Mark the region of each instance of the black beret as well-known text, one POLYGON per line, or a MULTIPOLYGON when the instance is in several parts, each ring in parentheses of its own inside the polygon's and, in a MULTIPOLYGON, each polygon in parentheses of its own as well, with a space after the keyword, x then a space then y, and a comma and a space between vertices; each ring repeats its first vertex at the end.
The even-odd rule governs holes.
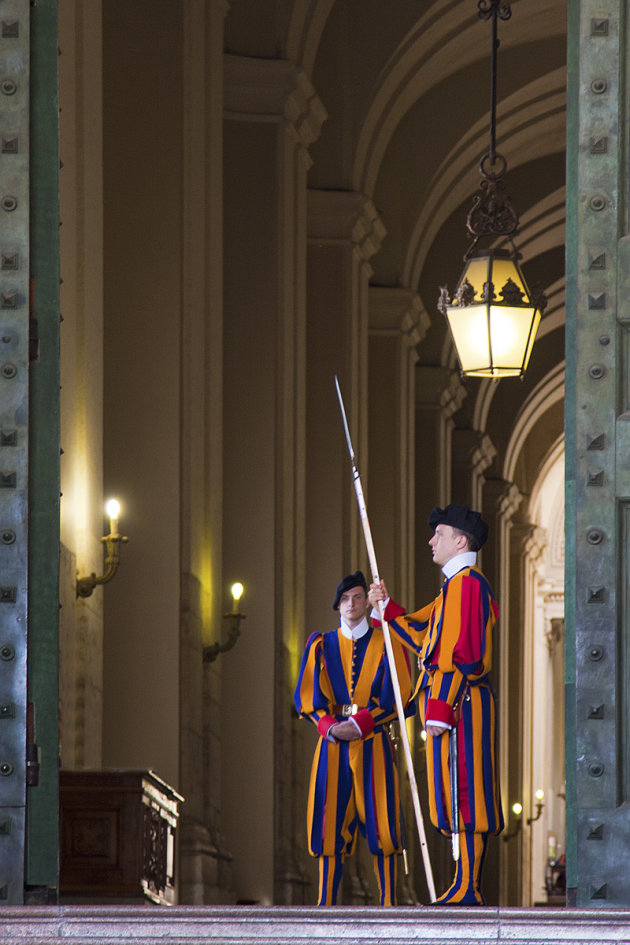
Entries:
POLYGON ((367 585, 363 574, 359 569, 352 574, 347 575, 343 578, 338 587, 333 605, 333 610, 338 610, 339 603, 342 595, 347 591, 355 587, 362 587, 367 595, 367 585))
POLYGON ((474 538, 479 548, 483 547, 488 535, 488 527, 481 517, 480 513, 472 510, 466 506, 454 504, 449 504, 443 509, 437 507, 432 510, 428 522, 431 528, 435 529, 438 524, 445 524, 464 532, 474 538))

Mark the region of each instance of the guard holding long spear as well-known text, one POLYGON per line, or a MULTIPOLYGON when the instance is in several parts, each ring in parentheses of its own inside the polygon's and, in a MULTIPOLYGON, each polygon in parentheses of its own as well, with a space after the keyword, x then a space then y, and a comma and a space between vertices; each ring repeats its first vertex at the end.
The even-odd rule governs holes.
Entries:
POLYGON ((442 570, 445 579, 438 597, 420 611, 405 614, 404 609, 389 599, 384 581, 374 580, 368 597, 383 613, 393 635, 417 654, 420 673, 417 689, 421 715, 427 735, 427 770, 431 823, 452 839, 456 865, 453 883, 435 902, 450 905, 482 905, 481 874, 489 834, 499 833, 503 828, 496 754, 496 701, 488 677, 492 664, 492 630, 499 611, 486 577, 477 567, 477 552, 487 539, 488 529, 480 514, 466 506, 453 504, 433 509, 428 522, 434 533, 429 541, 434 561, 442 570))
MULTIPOLYGON (((340 611, 340 627, 335 631, 312 635, 307 641, 294 698, 297 713, 315 723, 320 735, 312 765, 307 818, 309 852, 319 859, 319 905, 335 905, 345 856, 353 851, 358 829, 366 836, 373 855, 381 905, 396 904, 397 854, 405 853, 396 764, 388 726, 397 716, 400 726, 431 899, 436 898, 404 718, 416 710, 410 703, 411 677, 408 657, 401 645, 391 639, 387 625, 373 626, 366 619, 367 587, 363 574, 359 570, 342 578, 332 608, 340 611)), ((373 578, 379 580, 369 523, 339 384, 335 381, 352 466, 354 482, 373 578)))

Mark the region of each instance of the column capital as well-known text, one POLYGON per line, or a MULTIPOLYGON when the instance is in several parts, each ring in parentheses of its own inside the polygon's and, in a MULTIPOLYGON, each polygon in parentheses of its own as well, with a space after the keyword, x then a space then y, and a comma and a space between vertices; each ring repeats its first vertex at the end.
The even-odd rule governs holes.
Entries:
POLYGON ((303 148, 308 168, 312 163, 305 150, 319 137, 322 125, 327 117, 327 112, 304 70, 288 60, 255 58, 226 53, 224 57, 224 105, 226 118, 238 121, 284 122, 299 146, 303 148))
POLYGON ((454 463, 470 466, 475 475, 480 476, 490 465, 496 455, 497 451, 490 437, 484 432, 471 429, 454 429, 452 436, 452 450, 454 463))
POLYGON ((423 365, 416 367, 416 407, 433 407, 442 409, 448 419, 460 408, 467 393, 462 383, 458 372, 443 367, 423 365))
POLYGON ((530 559, 536 561, 541 557, 548 544, 548 537, 547 530, 529 522, 527 523, 513 524, 510 534, 516 550, 530 559))
POLYGON ((407 347, 417 346, 425 337, 431 322, 418 293, 402 287, 369 286, 369 331, 375 333, 401 336, 407 347))
POLYGON ((379 214, 370 198, 363 194, 353 191, 336 191, 308 189, 308 241, 319 244, 330 244, 349 242, 362 259, 366 261, 379 250, 386 231, 379 214))
POLYGON ((493 506, 504 521, 510 521, 522 502, 523 497, 515 483, 502 479, 494 479, 490 478, 485 480, 484 487, 484 495, 487 496, 488 504, 493 506))

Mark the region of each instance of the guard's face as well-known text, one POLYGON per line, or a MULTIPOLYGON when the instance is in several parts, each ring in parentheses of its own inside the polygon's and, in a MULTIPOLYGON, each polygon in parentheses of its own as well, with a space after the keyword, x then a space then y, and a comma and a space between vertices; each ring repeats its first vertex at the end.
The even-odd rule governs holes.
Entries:
POLYGON ((351 628, 358 625, 364 618, 367 606, 367 596, 363 588, 357 586, 348 590, 341 596, 338 607, 341 616, 346 624, 351 628))
POLYGON ((438 566, 443 567, 452 557, 466 551, 468 546, 466 536, 456 533, 452 526, 440 523, 436 527, 435 532, 429 542, 433 555, 433 560, 438 566))

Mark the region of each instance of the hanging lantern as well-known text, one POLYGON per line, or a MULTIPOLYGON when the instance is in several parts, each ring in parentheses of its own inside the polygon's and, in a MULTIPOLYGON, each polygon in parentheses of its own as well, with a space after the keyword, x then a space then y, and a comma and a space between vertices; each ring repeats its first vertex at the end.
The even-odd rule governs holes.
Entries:
POLYGON ((454 296, 450 299, 447 287, 441 287, 438 309, 446 317, 463 375, 485 377, 522 377, 527 367, 546 299, 542 293, 532 297, 518 263, 520 256, 513 242, 520 221, 504 191, 503 176, 507 165, 504 157, 496 151, 496 83, 497 19, 510 19, 510 6, 498 0, 477 0, 480 19, 492 19, 493 32, 492 43, 490 148, 479 163, 482 180, 466 222, 466 228, 473 240, 464 257, 465 265, 454 296), (482 239, 489 244, 487 249, 478 246, 482 239), (504 248, 507 241, 511 248, 504 248))
POLYGON ((485 377, 518 377, 523 375, 527 367, 544 305, 539 300, 533 301, 519 266, 509 250, 479 250, 467 261, 452 302, 449 303, 447 290, 443 289, 438 308, 446 316, 463 375, 485 377))

